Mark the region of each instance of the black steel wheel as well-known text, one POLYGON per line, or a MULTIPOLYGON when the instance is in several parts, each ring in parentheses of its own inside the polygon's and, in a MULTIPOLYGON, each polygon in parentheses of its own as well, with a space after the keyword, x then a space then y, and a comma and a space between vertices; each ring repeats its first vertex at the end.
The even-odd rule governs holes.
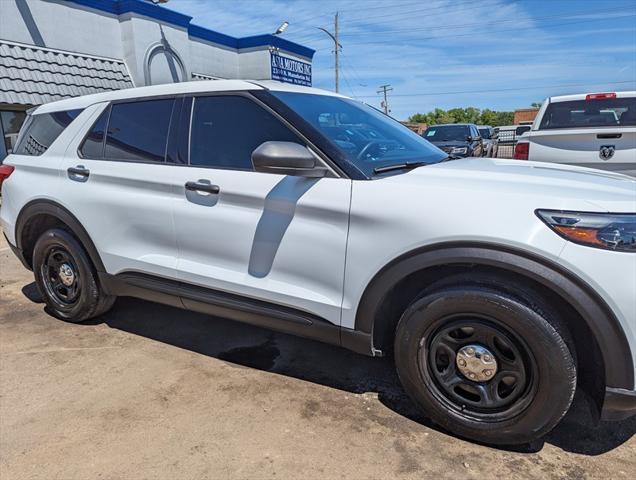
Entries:
POLYGON ((454 433, 484 443, 509 445, 530 442, 546 434, 557 424, 569 409, 576 387, 576 362, 567 330, 556 313, 539 295, 528 288, 516 290, 513 283, 500 281, 495 277, 472 282, 462 278, 431 286, 405 310, 397 326, 394 344, 396 368, 406 392, 423 411, 440 425, 454 433))
POLYGON ((531 400, 536 384, 536 364, 531 353, 523 341, 512 332, 492 319, 474 317, 456 318, 440 318, 440 327, 431 335, 427 335, 427 342, 420 346, 419 354, 419 364, 421 371, 428 370, 427 374, 433 379, 436 392, 449 407, 485 420, 513 416, 524 409, 531 400))
POLYGON ((100 288, 96 273, 90 260, 83 247, 71 233, 65 230, 56 228, 47 231, 40 236, 35 245, 33 252, 33 267, 36 283, 47 305, 49 311, 58 318, 73 322, 80 322, 100 315, 112 307, 115 297, 107 294, 100 288))
POLYGON ((41 267, 41 275, 47 296, 60 308, 70 308, 79 298, 81 281, 79 271, 73 258, 69 252, 64 248, 60 246, 52 246, 45 255, 45 260, 41 267))

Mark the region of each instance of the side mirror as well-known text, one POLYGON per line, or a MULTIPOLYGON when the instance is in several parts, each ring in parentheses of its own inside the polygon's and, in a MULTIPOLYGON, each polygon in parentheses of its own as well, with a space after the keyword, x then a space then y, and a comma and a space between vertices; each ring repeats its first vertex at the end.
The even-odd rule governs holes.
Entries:
POLYGON ((316 165, 316 157, 304 146, 293 142, 273 141, 267 141, 262 144, 253 151, 251 157, 254 170, 258 172, 307 177, 323 177, 328 173, 328 169, 324 166, 316 165))

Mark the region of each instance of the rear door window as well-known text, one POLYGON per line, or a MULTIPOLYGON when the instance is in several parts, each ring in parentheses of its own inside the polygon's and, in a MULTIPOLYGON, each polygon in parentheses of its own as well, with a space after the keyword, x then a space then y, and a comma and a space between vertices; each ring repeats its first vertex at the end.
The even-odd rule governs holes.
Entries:
POLYGON ((549 104, 541 120, 539 129, 552 129, 598 127, 636 126, 636 98, 610 98, 557 102, 549 104))
POLYGON ((165 162, 167 140, 174 99, 159 99, 124 103, 117 103, 112 105, 107 128, 104 150, 104 159, 146 162, 165 162))
POLYGON ((53 143, 70 123, 81 113, 82 109, 70 110, 39 114, 30 115, 23 126, 24 131, 20 133, 19 143, 16 148, 15 153, 21 155, 39 156, 43 154, 53 143))

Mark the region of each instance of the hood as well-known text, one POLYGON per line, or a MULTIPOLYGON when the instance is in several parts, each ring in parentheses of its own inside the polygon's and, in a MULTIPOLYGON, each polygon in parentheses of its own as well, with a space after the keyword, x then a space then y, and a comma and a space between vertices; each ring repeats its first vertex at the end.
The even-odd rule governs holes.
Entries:
POLYGON ((557 164, 516 160, 481 158, 466 158, 431 165, 415 169, 405 174, 391 177, 391 181, 404 182, 436 182, 479 196, 479 191, 496 192, 501 201, 505 201, 506 196, 518 196, 531 197, 537 208, 576 209, 587 211, 603 211, 619 213, 636 212, 636 179, 625 175, 588 168, 557 164))

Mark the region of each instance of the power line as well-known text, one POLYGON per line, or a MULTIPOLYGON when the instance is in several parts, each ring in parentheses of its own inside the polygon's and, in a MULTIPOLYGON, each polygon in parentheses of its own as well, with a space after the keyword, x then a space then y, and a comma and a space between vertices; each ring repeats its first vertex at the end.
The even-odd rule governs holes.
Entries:
MULTIPOLYGON (((295 19, 294 22, 297 23, 304 23, 311 20, 329 15, 332 15, 332 13, 324 13, 326 14, 321 14, 303 18, 301 16, 301 20, 295 19)), ((385 9, 387 8, 385 0, 378 0, 378 3, 383 3, 380 5, 368 7, 365 6, 364 9, 366 11, 370 10, 385 9)), ((417 5, 421 5, 421 1, 417 2, 413 2, 401 4, 393 5, 390 7, 395 9, 405 7, 413 6, 417 5)), ((339 9, 340 12, 359 12, 361 9, 355 9, 339 9)))
MULTIPOLYGON (((483 22, 445 25, 437 27, 427 27, 387 30, 374 30, 371 34, 378 34, 387 33, 391 34, 396 33, 423 31, 452 29, 460 27, 483 26, 483 22)), ((539 17, 533 17, 532 20, 544 20, 558 18, 567 18, 576 19, 581 15, 585 15, 606 13, 606 9, 601 11, 585 11, 573 13, 569 13, 565 15, 554 15, 539 17)), ((344 34, 341 36, 345 37, 365 35, 369 35, 369 32, 355 32, 348 34, 344 34)), ((516 22, 518 22, 518 19, 510 19, 498 21, 497 24, 516 22)), ((618 15, 611 18, 619 18, 622 16, 618 15)), ((636 14, 628 14, 627 16, 632 15, 636 15, 636 14)), ((594 19, 594 21, 598 21, 598 19, 594 19)))
MULTIPOLYGON (((416 41, 429 40, 435 40, 445 38, 471 36, 476 37, 479 33, 477 32, 471 32, 467 33, 456 33, 448 35, 440 35, 428 37, 418 37, 416 41)), ((573 22, 567 22, 545 25, 542 27, 553 27, 585 23, 598 22, 598 19, 590 19, 586 20, 582 20, 573 22)), ((509 29, 502 29, 500 30, 490 29, 488 33, 497 33, 513 31, 516 32, 523 30, 533 30, 539 28, 538 26, 534 26, 530 27, 520 27, 509 29)), ((360 45, 367 45, 376 44, 387 45, 387 41, 372 40, 374 41, 359 42, 347 42, 347 46, 360 45)), ((636 16, 636 14, 628 14, 628 15, 613 17, 614 19, 621 18, 627 18, 636 16)), ((319 51, 325 50, 325 48, 321 48, 316 50, 319 51)))
MULTIPOLYGON (((578 83, 564 84, 540 85, 524 87, 504 88, 497 89, 477 90, 455 91, 437 92, 392 94, 396 97, 416 97, 423 96, 446 95, 456 94, 477 93, 489 93, 506 91, 529 90, 545 88, 574 87, 581 87, 603 85, 636 84, 636 80, 631 80, 627 81, 604 82, 590 83, 578 83)), ((378 98, 374 95, 363 95, 358 98, 378 98)), ((380 90, 376 93, 382 93, 380 90)))
POLYGON ((346 63, 348 66, 353 75, 354 79, 357 81, 360 86, 365 87, 367 86, 362 80, 356 69, 353 64, 350 60, 348 56, 346 56, 343 51, 342 54, 343 63, 346 63))
MULTIPOLYGON (((413 18, 413 14, 418 13, 426 13, 427 18, 431 12, 441 11, 445 12, 436 14, 447 16, 453 15, 459 12, 479 9, 474 6, 474 2, 464 2, 469 5, 468 8, 453 8, 456 6, 460 6, 463 4, 455 3, 451 6, 441 6, 437 8, 425 8, 392 13, 387 13, 379 15, 356 17, 350 20, 343 21, 343 23, 357 25, 368 23, 368 20, 372 20, 378 18, 382 19, 391 18, 391 21, 397 21, 403 18, 413 18)), ((494 5, 501 2, 495 0, 490 3, 485 3, 480 5, 480 9, 485 6, 494 5)))
MULTIPOLYGON (((306 24, 310 21, 319 18, 334 15, 330 12, 307 17, 298 19, 293 19, 294 24, 306 24)), ((382 3, 382 5, 373 6, 369 7, 364 7, 365 11, 368 10, 385 9, 386 5, 385 0, 377 0, 378 3, 382 3)), ((417 2, 413 2, 404 4, 392 5, 392 8, 398 8, 412 6, 421 4, 421 1, 417 2)), ((359 9, 339 9, 339 13, 346 12, 355 11, 359 11, 359 9)), ((342 0, 334 0, 334 2, 339 2, 342 0)), ((323 2, 326 0, 322 0, 323 2)), ((367 2, 370 0, 366 0, 367 2)))
MULTIPOLYGON (((379 17, 371 17, 374 18, 385 18, 394 16, 399 15, 397 16, 409 15, 415 12, 425 11, 429 13, 433 10, 441 10, 441 8, 435 9, 429 8, 425 10, 416 10, 410 11, 400 12, 396 14, 386 14, 379 17)), ((295 38, 294 41, 305 41, 315 36, 315 32, 306 32, 295 38)), ((451 15, 457 12, 473 9, 475 9, 475 7, 471 5, 468 9, 450 9, 446 6, 442 7, 447 11, 440 15, 451 15)), ((360 22, 352 24, 346 18, 340 23, 346 23, 349 25, 361 25, 365 23, 360 22)), ((362 19, 357 18, 354 20, 364 20, 369 17, 362 17, 362 19)), ((294 22, 295 24, 302 23, 296 20, 294 22)), ((500 0, 494 0, 493 5, 500 0)), ((365 34, 369 34, 359 32, 358 35, 365 34)), ((339 10, 340 14, 341 13, 346 10, 339 10)), ((481 4, 482 7, 489 4, 481 4)), ((386 8, 385 6, 377 8, 386 8)), ((418 5, 422 5, 419 2, 418 5)), ((394 5, 392 8, 396 8, 394 5)), ((468 3, 473 3, 471 2, 465 2, 468 3)))
POLYGON ((346 75, 345 74, 346 71, 343 64, 342 72, 341 70, 342 76, 342 77, 350 92, 352 97, 354 98, 358 98, 357 97, 346 75))

